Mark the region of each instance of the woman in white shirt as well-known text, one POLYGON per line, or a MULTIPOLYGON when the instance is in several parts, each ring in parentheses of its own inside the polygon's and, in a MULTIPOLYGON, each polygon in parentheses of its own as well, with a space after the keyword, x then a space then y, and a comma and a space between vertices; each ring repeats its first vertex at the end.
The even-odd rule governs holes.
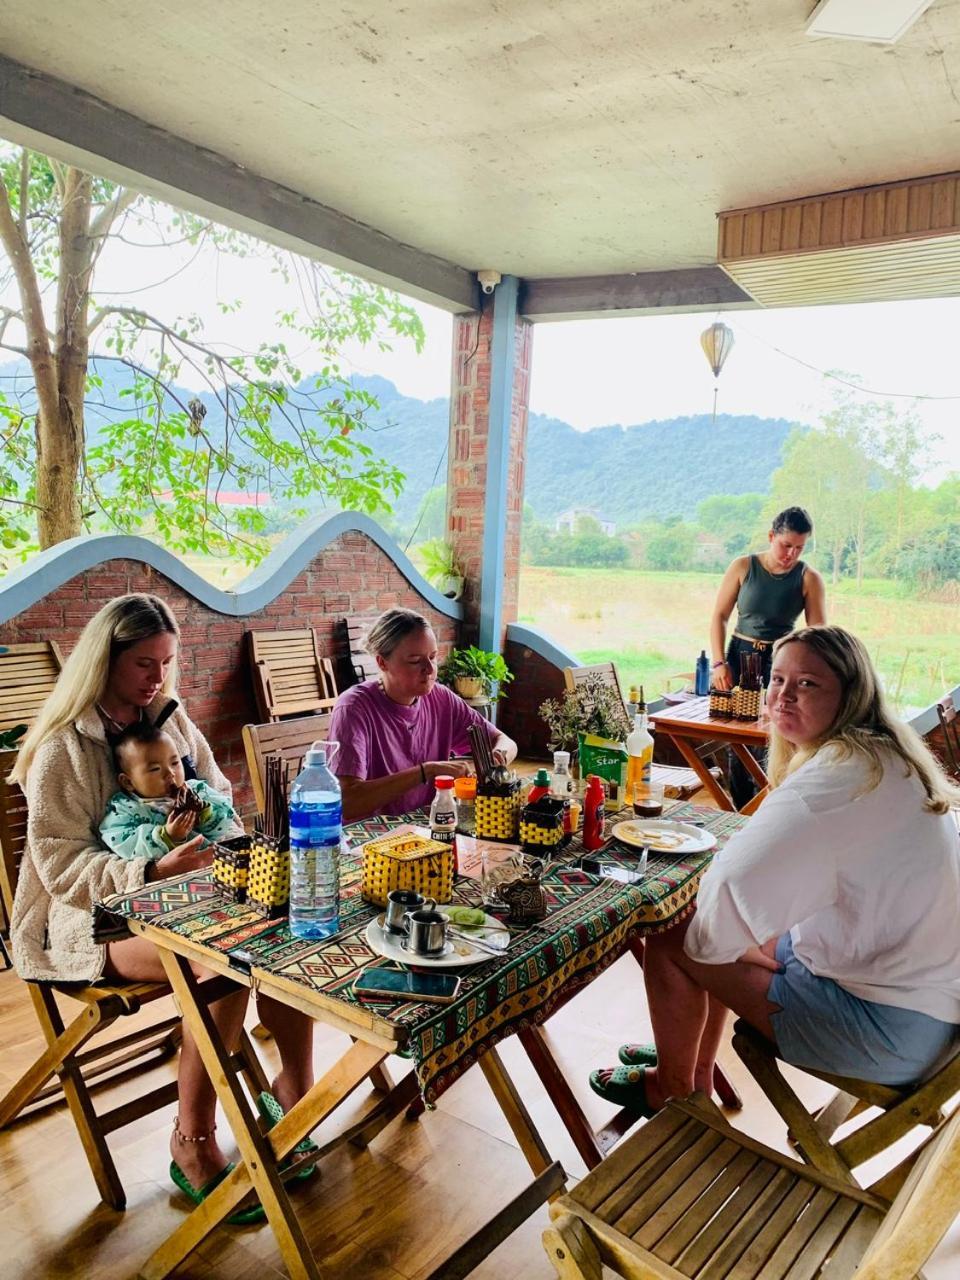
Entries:
POLYGON ((771 725, 770 775, 772 791, 759 811, 716 857, 700 886, 696 912, 676 927, 646 940, 644 976, 657 1051, 620 1067, 591 1073, 591 1085, 602 1097, 650 1116, 669 1098, 712 1089, 713 1067, 724 1023, 717 1005, 733 1010, 774 1042, 785 1061, 894 1086, 925 1078, 956 1045, 960 1023, 960 840, 950 809, 960 806, 960 789, 951 784, 917 734, 893 716, 866 651, 858 639, 838 626, 815 626, 790 633, 776 644, 767 703, 771 725))

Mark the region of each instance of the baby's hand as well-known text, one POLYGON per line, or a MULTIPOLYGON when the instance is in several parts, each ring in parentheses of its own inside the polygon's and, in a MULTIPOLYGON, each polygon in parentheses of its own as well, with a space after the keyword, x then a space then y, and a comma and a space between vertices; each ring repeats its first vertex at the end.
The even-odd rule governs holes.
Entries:
POLYGON ((175 810, 168 818, 165 824, 165 830, 176 846, 187 840, 196 824, 198 814, 193 809, 185 811, 175 810))

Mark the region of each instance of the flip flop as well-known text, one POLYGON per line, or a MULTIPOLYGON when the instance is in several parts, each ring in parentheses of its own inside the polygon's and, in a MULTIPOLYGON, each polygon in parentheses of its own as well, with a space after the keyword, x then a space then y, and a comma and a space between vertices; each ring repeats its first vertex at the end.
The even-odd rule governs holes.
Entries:
POLYGON ((656 1066, 657 1056, 655 1045, 649 1044, 630 1043, 619 1046, 618 1055, 619 1061, 623 1064, 629 1066, 656 1066))
MULTIPOLYGON (((196 1188, 189 1180, 176 1162, 172 1160, 169 1171, 172 1182, 196 1205, 201 1204, 225 1179, 235 1169, 235 1164, 231 1162, 200 1189, 196 1188)), ((247 1225, 259 1223, 266 1219, 265 1209, 258 1201, 247 1207, 237 1210, 225 1219, 226 1223, 233 1225, 247 1225)))
POLYGON ((589 1081, 591 1089, 602 1098, 635 1114, 647 1118, 652 1118, 658 1111, 647 1102, 645 1086, 645 1072, 643 1067, 622 1065, 612 1069, 608 1080, 604 1081, 600 1079, 600 1071, 594 1071, 590 1073, 589 1081))
MULTIPOLYGON (((263 1091, 256 1097, 256 1104, 259 1112, 265 1123, 265 1131, 269 1132, 283 1117, 285 1113, 279 1102, 271 1092, 263 1091)), ((305 1137, 293 1149, 292 1153, 279 1165, 281 1172, 285 1169, 292 1158, 306 1155, 319 1154, 319 1147, 311 1138, 305 1137)), ((316 1170, 316 1164, 312 1163, 299 1168, 290 1181, 302 1181, 312 1176, 316 1170)))

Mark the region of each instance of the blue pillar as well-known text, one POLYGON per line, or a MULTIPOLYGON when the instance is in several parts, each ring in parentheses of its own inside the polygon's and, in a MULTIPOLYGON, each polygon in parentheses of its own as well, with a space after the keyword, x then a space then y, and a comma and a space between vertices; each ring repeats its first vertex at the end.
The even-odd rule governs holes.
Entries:
POLYGON ((495 293, 491 342, 488 435, 479 618, 479 647, 499 653, 501 647, 507 513, 507 492, 509 472, 518 292, 518 277, 504 276, 495 293))

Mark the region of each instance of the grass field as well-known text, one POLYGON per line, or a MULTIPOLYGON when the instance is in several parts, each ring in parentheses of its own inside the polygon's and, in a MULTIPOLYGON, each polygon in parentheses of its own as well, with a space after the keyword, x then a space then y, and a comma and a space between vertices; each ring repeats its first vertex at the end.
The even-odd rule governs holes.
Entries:
MULTIPOLYGON (((658 573, 629 570, 524 567, 521 571, 519 621, 537 627, 587 664, 615 660, 624 683, 643 683, 648 697, 662 692, 669 676, 692 671, 701 648, 708 647, 708 625, 721 575, 702 573, 658 573)), ((828 618, 858 634, 867 645, 890 693, 902 712, 927 706, 960 681, 960 609, 954 604, 914 598, 887 580, 867 580, 858 594, 855 582, 842 582, 836 590, 827 585, 828 618)))

